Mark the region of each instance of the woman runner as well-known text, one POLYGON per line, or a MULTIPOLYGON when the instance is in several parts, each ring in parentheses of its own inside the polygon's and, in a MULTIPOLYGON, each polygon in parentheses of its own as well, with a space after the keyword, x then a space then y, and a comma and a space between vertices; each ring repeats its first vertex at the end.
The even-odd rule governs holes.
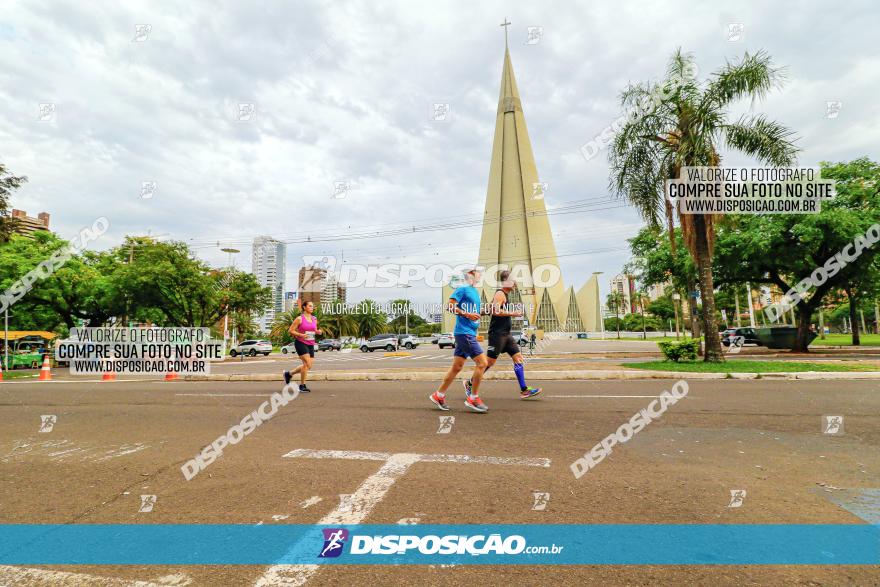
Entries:
POLYGON ((311 392, 306 385, 307 376, 313 362, 315 354, 315 334, 322 335, 322 330, 317 328, 317 319, 314 315, 314 304, 311 300, 302 305, 302 312, 294 321, 289 329, 290 333, 295 337, 294 346, 297 354, 302 364, 292 371, 283 371, 284 382, 289 385, 293 375, 299 373, 300 377, 299 392, 311 392))

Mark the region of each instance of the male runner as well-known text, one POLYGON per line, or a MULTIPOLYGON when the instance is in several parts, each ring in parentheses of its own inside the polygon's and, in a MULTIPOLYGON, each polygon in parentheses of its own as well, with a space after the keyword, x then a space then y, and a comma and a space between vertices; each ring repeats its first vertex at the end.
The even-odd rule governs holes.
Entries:
POLYGON ((472 384, 466 387, 465 406, 475 412, 484 413, 488 411, 488 407, 483 403, 478 394, 478 390, 487 362, 486 356, 476 339, 480 318, 480 296, 474 285, 480 279, 480 270, 475 267, 467 272, 465 276, 467 284, 456 289, 451 295, 447 310, 457 315, 454 332, 455 346, 453 363, 440 386, 429 398, 439 409, 446 411, 451 410, 445 400, 446 391, 465 364, 466 359, 471 358, 476 364, 471 378, 472 384))
MULTIPOLYGON (((491 316, 488 330, 487 365, 484 373, 493 366, 501 353, 506 353, 510 355, 514 364, 513 369, 519 382, 521 399, 531 399, 541 393, 541 388, 530 387, 526 385, 524 373, 524 358, 516 341, 511 334, 511 318, 523 316, 522 310, 514 310, 507 307, 508 294, 515 288, 515 283, 510 277, 510 271, 504 270, 499 275, 500 289, 497 290, 489 307, 489 312, 491 316)), ((466 390, 472 385, 472 381, 464 381, 466 390)))

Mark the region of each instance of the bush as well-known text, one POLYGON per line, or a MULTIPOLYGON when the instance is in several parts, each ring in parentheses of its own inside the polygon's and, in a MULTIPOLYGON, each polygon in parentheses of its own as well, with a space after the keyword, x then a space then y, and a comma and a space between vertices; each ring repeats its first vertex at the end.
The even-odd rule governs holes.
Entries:
POLYGON ((690 361, 696 360, 697 355, 699 348, 699 340, 691 339, 685 339, 680 341, 661 341, 657 343, 661 351, 666 359, 677 363, 683 360, 690 361))

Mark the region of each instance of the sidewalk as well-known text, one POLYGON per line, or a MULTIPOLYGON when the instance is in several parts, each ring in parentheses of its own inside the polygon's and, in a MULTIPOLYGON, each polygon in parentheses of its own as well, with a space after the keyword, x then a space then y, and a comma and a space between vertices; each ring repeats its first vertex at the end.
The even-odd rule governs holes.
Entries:
MULTIPOLYGON (((616 369, 600 370, 576 370, 530 370, 528 376, 530 380, 632 380, 659 379, 735 379, 746 380, 751 379, 852 380, 880 380, 880 371, 844 372, 787 372, 765 373, 702 373, 616 369)), ((410 371, 377 371, 361 372, 341 371, 309 372, 309 380, 314 381, 438 381, 444 378, 446 371, 410 371)), ((191 375, 180 377, 186 381, 281 381, 279 375, 274 373, 257 373, 253 374, 231 374, 191 375)), ((497 370, 488 372, 483 380, 514 380, 514 372, 497 370)))

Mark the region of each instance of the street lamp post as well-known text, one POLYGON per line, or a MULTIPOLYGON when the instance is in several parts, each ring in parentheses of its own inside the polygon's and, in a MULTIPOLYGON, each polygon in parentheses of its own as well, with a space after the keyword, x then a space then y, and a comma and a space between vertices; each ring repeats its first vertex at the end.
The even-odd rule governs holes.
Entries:
MULTIPOLYGON (((240 252, 240 250, 233 248, 221 248, 221 251, 225 252, 229 254, 229 266, 230 270, 234 271, 234 259, 233 255, 240 252)), ((224 342, 229 337, 228 322, 230 309, 228 304, 224 316, 224 342)), ((233 336, 232 342, 235 343, 235 337, 233 336)))
MULTIPOLYGON (((405 334, 408 334, 408 327, 409 301, 407 297, 406 301, 405 314, 405 334)), ((404 284, 400 286, 405 289, 409 289, 413 286, 409 284, 404 284)))

